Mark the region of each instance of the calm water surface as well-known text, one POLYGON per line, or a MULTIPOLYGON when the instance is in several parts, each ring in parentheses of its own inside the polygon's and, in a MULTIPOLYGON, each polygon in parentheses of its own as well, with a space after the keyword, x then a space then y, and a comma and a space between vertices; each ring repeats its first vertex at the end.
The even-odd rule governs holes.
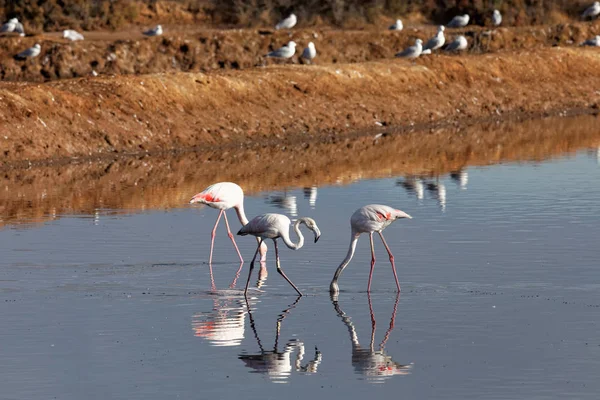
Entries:
MULTIPOLYGON (((348 185, 260 193, 246 198, 247 214, 276 212, 316 218, 323 234, 317 245, 309 241, 301 251, 282 250, 282 267, 306 296, 298 300, 293 289, 275 272, 271 243, 267 271, 259 280, 255 272, 248 306, 239 290, 247 276, 247 263, 236 280, 239 263, 223 227, 218 231, 213 269, 215 290, 211 290, 208 256, 210 231, 218 213, 213 209, 192 206, 158 211, 97 210, 94 215, 61 215, 40 225, 5 226, 0 232, 0 314, 2 318, 0 358, 1 399, 211 398, 334 398, 361 399, 372 395, 398 398, 529 399, 597 398, 600 388, 600 262, 600 170, 594 150, 547 161, 473 168, 436 178, 398 177, 358 181, 348 185), (397 297, 386 252, 378 240, 375 244, 378 257, 371 296, 366 291, 370 257, 367 236, 358 241, 357 255, 341 277, 339 298, 333 302, 328 292, 329 281, 349 246, 349 217, 356 208, 369 203, 389 204, 410 213, 414 219, 394 223, 384 233, 395 255, 403 292, 397 297)), ((250 259, 256 242, 248 238, 237 238, 244 258, 250 259)), ((230 212, 235 232, 240 225, 230 212)))

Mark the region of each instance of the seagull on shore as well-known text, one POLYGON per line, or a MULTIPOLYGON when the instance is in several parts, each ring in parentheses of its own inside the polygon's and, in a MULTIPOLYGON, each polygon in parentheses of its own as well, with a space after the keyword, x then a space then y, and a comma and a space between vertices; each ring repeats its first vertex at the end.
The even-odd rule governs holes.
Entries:
POLYGON ((499 10, 496 9, 493 11, 492 20, 494 26, 498 26, 501 25, 502 21, 502 16, 499 10))
POLYGON ((401 20, 399 19, 397 19, 394 24, 390 25, 388 29, 394 31, 399 31, 403 30, 403 24, 401 20))
POLYGON ((470 18, 468 14, 464 14, 463 16, 459 15, 454 17, 447 25, 447 27, 452 28, 459 28, 467 26, 469 22, 470 18))
POLYGON ((19 22, 17 18, 13 18, 1 26, 0 31, 2 33, 8 33, 12 32, 19 33, 20 36, 25 36, 24 28, 22 24, 22 23, 19 22))
POLYGON ((404 50, 403 51, 396 54, 395 57, 403 58, 414 59, 418 58, 421 54, 423 50, 422 45, 422 40, 420 39, 416 39, 415 44, 415 45, 409 47, 404 50))
POLYGON ((439 26, 438 29, 436 36, 435 36, 429 40, 423 48, 423 51, 428 50, 432 51, 436 50, 440 48, 444 45, 445 41, 445 38, 444 33, 445 27, 443 26, 439 26))
POLYGON ((304 60, 305 59, 310 62, 315 58, 317 54, 315 46, 313 42, 309 42, 307 47, 304 50, 301 56, 304 60))
POLYGON ((459 35, 460 36, 456 36, 454 40, 446 46, 445 51, 452 52, 465 51, 468 47, 468 42, 465 36, 459 35))
POLYGON ((600 47, 600 35, 598 35, 593 38, 587 40, 580 45, 584 46, 589 46, 596 47, 600 47))
POLYGON ((33 58, 38 57, 41 51, 41 47, 40 44, 35 44, 34 46, 27 49, 14 56, 15 59, 20 60, 24 60, 28 58, 33 58))
POLYGON ((291 13, 287 18, 285 18, 278 23, 275 27, 275 29, 279 30, 280 29, 289 29, 293 28, 296 24, 297 22, 297 18, 295 14, 291 13))
POLYGON ((63 30, 63 38, 67 39, 71 41, 77 41, 84 40, 84 36, 80 33, 74 30, 63 30))
POLYGON ((296 44, 294 41, 290 41, 285 45, 278 49, 268 53, 266 56, 267 57, 279 58, 288 59, 294 56, 296 48, 296 44))
POLYGON ((161 25, 158 25, 153 28, 143 32, 144 35, 147 36, 151 37, 154 36, 160 36, 163 34, 163 30, 161 25))
POLYGON ((584 11, 581 17, 584 19, 588 18, 588 17, 592 19, 599 15, 600 15, 600 2, 596 1, 589 7, 584 11))

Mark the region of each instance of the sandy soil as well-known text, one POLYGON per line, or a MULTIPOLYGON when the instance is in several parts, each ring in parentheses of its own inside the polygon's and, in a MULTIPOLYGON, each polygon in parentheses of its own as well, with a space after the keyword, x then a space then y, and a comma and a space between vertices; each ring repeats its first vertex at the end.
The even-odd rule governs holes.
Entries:
POLYGON ((389 131, 454 123, 515 113, 532 114, 550 114, 573 109, 597 110, 600 99, 600 74, 600 53, 595 49, 548 48, 538 50, 458 57, 441 55, 422 59, 415 63, 399 60, 354 64, 315 66, 275 66, 239 71, 88 78, 39 84, 27 83, 0 83, 0 97, 4 105, 0 110, 0 160, 5 164, 21 161, 66 157, 94 156, 99 154, 152 152, 201 146, 233 145, 250 142, 262 144, 284 140, 309 143, 326 135, 339 136, 353 131, 372 130, 389 131))
POLYGON ((214 182, 234 180, 244 187, 247 193, 334 184, 344 184, 360 179, 405 175, 439 176, 474 165, 486 165, 499 162, 542 160, 586 148, 600 147, 599 116, 584 115, 574 118, 555 117, 541 120, 480 124, 465 128, 454 127, 376 136, 372 134, 353 138, 324 137, 322 141, 310 144, 283 143, 276 146, 255 145, 199 152, 185 152, 168 158, 148 156, 136 158, 114 155, 110 158, 61 166, 4 170, 0 182, 4 190, 0 191, 0 226, 16 223, 46 221, 66 213, 93 214, 96 209, 142 210, 153 209, 166 209, 185 206, 192 195, 214 182))
MULTIPOLYGON (((315 42, 319 56, 315 61, 320 65, 336 63, 352 63, 390 59, 399 51, 409 45, 418 37, 426 41, 435 34, 436 27, 431 25, 409 25, 401 32, 391 32, 370 26, 362 30, 343 30, 327 28, 296 29, 290 32, 275 31, 271 29, 245 29, 219 30, 187 25, 183 26, 166 25, 164 37, 144 38, 139 27, 117 32, 85 32, 86 40, 82 42, 70 43, 61 38, 60 33, 47 33, 30 37, 8 36, 0 39, 0 80, 36 81, 87 76, 94 71, 101 74, 144 74, 162 72, 205 72, 217 69, 241 69, 273 63, 263 58, 266 53, 292 40, 299 44, 299 54, 309 41, 315 42), (42 54, 36 60, 16 61, 11 57, 36 43, 41 43, 42 54)), ((458 34, 466 35, 471 45, 470 52, 476 54, 488 52, 533 49, 554 46, 575 46, 600 33, 600 21, 569 23, 547 26, 488 28, 473 26, 462 29, 450 29, 446 32, 448 41, 458 34)), ((296 56, 292 62, 300 62, 296 56)))

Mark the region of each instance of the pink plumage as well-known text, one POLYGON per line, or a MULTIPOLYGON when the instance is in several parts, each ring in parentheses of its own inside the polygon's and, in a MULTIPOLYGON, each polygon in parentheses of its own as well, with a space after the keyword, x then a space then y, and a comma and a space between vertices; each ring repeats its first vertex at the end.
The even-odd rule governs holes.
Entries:
MULTIPOLYGON (((243 259, 232 234, 227 219, 226 210, 234 208, 239 219, 242 225, 248 224, 248 220, 244 211, 244 194, 242 188, 237 184, 230 182, 220 182, 210 186, 203 191, 193 196, 189 204, 200 203, 216 209, 220 210, 219 214, 211 234, 211 243, 209 259, 209 264, 212 264, 212 259, 216 229, 220 220, 221 216, 224 216, 228 234, 240 259, 240 263, 243 263, 243 259)), ((266 245, 260 247, 261 259, 265 259, 267 250, 266 245)))

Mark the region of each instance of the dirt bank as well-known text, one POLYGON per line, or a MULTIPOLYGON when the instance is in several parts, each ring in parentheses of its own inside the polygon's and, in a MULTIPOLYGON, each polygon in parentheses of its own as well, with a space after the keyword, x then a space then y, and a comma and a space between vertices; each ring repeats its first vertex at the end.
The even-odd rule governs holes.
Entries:
POLYGON ((292 144, 264 147, 253 146, 223 151, 188 152, 172 157, 115 158, 62 166, 7 170, 0 174, 0 184, 4 189, 0 193, 0 226, 17 222, 40 222, 50 220, 65 213, 93 214, 98 210, 142 210, 184 207, 193 194, 214 182, 234 180, 244 187, 246 193, 253 194, 263 191, 349 183, 355 180, 404 175, 415 175, 437 177, 472 166, 511 161, 538 161, 587 148, 596 148, 600 145, 599 116, 580 116, 572 118, 552 118, 514 123, 494 123, 463 128, 453 127, 425 132, 419 131, 399 135, 365 136, 353 139, 327 140, 307 146, 302 144, 292 144))
POLYGON ((307 142, 322 137, 324 133, 333 135, 367 129, 395 130, 421 124, 444 123, 514 113, 548 113, 570 109, 598 108, 600 93, 596 89, 600 84, 600 53, 594 50, 553 48, 535 51, 461 57, 439 56, 420 60, 415 64, 402 60, 333 66, 278 66, 248 70, 201 74, 161 74, 138 77, 133 76, 78 79, 41 84, 0 84, 0 97, 4 105, 0 110, 0 156, 3 163, 59 157, 85 156, 118 152, 139 152, 286 139, 307 142))
MULTIPOLYGON (((273 63, 263 58, 267 52, 279 47, 292 39, 300 45, 299 54, 310 40, 316 44, 318 53, 317 64, 354 63, 390 59, 400 50, 413 43, 416 38, 426 40, 435 34, 436 27, 432 25, 408 25, 403 32, 390 32, 380 27, 361 30, 335 30, 327 28, 297 29, 291 32, 249 29, 225 30, 213 30, 190 26, 165 26, 165 36, 156 38, 143 38, 140 28, 116 32, 85 32, 86 41, 73 43, 64 41, 56 32, 23 38, 13 36, 0 39, 0 79, 15 81, 43 81, 55 79, 88 76, 94 71, 101 74, 144 74, 162 72, 205 72, 217 69, 243 69, 273 63), (36 43, 41 43, 42 53, 37 59, 26 61, 16 61, 11 57, 36 43)), ((446 33, 449 41, 457 34, 465 35, 469 40, 471 54, 515 50, 535 49, 553 46, 575 46, 600 33, 600 21, 543 26, 523 27, 505 27, 493 30, 475 26, 464 29, 449 29, 446 33)), ((291 62, 299 62, 296 56, 291 62)))

